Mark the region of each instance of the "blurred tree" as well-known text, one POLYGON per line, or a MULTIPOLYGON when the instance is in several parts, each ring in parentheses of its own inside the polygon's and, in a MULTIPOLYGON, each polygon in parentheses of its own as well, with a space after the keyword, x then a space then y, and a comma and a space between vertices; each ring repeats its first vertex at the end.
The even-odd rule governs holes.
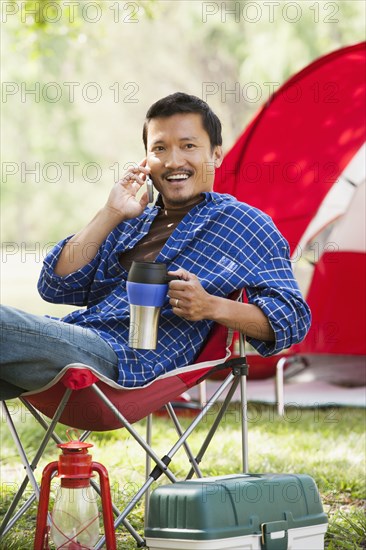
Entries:
MULTIPOLYGON (((3 122, 8 139, 3 141, 2 202, 13 222, 7 221, 2 229, 2 239, 28 242, 31 234, 43 235, 42 239, 59 239, 59 227, 67 219, 73 220, 75 213, 70 214, 70 202, 90 192, 90 178, 75 177, 75 166, 82 167, 95 160, 90 149, 90 143, 83 138, 83 114, 75 95, 82 85, 79 75, 83 74, 85 42, 89 41, 89 47, 97 44, 105 29, 103 25, 95 25, 102 13, 111 5, 101 0, 92 2, 36 0, 9 0, 2 5, 4 27, 3 50, 2 55, 11 54, 12 63, 3 63, 2 82, 3 122), (78 182, 80 191, 73 199, 65 191, 65 185, 78 182), (52 210, 52 223, 47 214, 52 210), (86 25, 89 32, 85 34, 86 25)), ((107 15, 133 23, 137 14, 142 12, 147 19, 152 17, 152 7, 156 0, 130 3, 132 9, 124 10, 129 3, 116 1, 107 15)), ((98 92, 98 83, 90 83, 91 95, 98 92)))
POLYGON ((117 0, 111 5, 103 0, 94 0, 93 2, 53 0, 7 0, 3 9, 3 13, 6 19, 12 15, 16 15, 18 19, 18 24, 14 34, 21 40, 30 37, 31 47, 29 52, 32 57, 47 56, 51 55, 53 50, 49 48, 49 38, 55 39, 59 37, 77 39, 84 20, 94 23, 99 21, 101 12, 109 8, 113 10, 116 16, 125 10, 124 17, 133 22, 137 15, 138 11, 142 10, 145 16, 149 18, 153 17, 155 7, 157 0, 137 0, 129 3, 122 0, 117 0))
POLYGON ((230 147, 255 112, 288 77, 322 54, 364 39, 365 3, 342 0, 330 2, 255 2, 251 1, 199 2, 180 0, 113 1, 45 0, 15 2, 9 0, 3 3, 3 40, 2 157, 6 167, 2 195, 3 202, 2 239, 15 241, 56 240, 83 225, 101 202, 126 162, 139 160, 143 155, 140 127, 147 107, 160 97, 177 90, 193 93, 208 101, 223 121, 225 148, 230 147), (101 178, 93 178, 93 164, 102 170, 101 178), (38 174, 32 173, 38 162, 38 174))
POLYGON ((270 95, 291 76, 317 58, 340 47, 361 41, 365 39, 366 3, 350 0, 302 2, 254 2, 250 0, 228 0, 222 3, 214 2, 203 2, 201 12, 193 11, 192 18, 194 22, 192 39, 190 44, 192 56, 198 64, 201 73, 205 80, 203 88, 204 99, 211 100, 218 96, 227 109, 234 137, 243 131, 243 127, 258 108, 269 99, 270 95))

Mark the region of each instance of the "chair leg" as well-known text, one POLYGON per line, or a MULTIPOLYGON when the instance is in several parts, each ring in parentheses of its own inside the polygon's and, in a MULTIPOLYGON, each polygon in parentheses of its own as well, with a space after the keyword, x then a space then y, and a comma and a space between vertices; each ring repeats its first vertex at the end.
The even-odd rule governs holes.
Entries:
MULTIPOLYGON (((126 518, 136 505, 144 496, 155 480, 151 475, 148 479, 140 489, 131 500, 115 521, 114 525, 115 531, 120 524, 124 522, 126 518)), ((105 543, 105 536, 103 536, 93 550, 100 550, 105 543)), ((139 546, 145 546, 145 541, 141 538, 142 543, 139 543, 139 546)))
MULTIPOLYGON (((231 384, 228 394, 227 394, 223 403, 205 439, 202 444, 200 449, 195 458, 195 461, 198 465, 201 461, 211 441, 214 436, 221 421, 226 411, 237 388, 239 380, 231 374, 226 378, 231 384)), ((192 479, 194 472, 194 468, 192 467, 188 473, 186 479, 192 479)))
MULTIPOLYGON (((183 433, 178 420, 176 426, 180 435, 179 439, 166 456, 161 459, 153 452, 150 445, 151 433, 151 427, 148 420, 147 442, 146 442, 96 385, 92 386, 93 390, 115 415, 127 430, 142 447, 150 458, 147 464, 149 468, 151 459, 156 463, 148 478, 144 484, 121 513, 114 507, 114 512, 119 514, 114 524, 116 529, 122 522, 130 532, 140 546, 145 546, 144 539, 139 535, 129 523, 126 518, 138 502, 144 495, 148 497, 148 492, 154 481, 160 477, 163 473, 174 483, 177 479, 169 469, 168 466, 171 460, 181 446, 186 446, 187 439, 221 396, 226 391, 230 384, 235 387, 229 391, 229 396, 226 400, 225 408, 230 401, 231 397, 237 386, 238 381, 233 384, 233 375, 230 375, 223 383, 199 414, 192 422, 188 428, 183 433)), ((50 438, 59 441, 58 437, 54 432, 55 427, 63 411, 65 405, 72 390, 66 390, 63 398, 50 425, 48 425, 36 411, 36 413, 42 420, 41 424, 46 431, 46 433, 36 456, 30 466, 31 469, 36 467, 50 438)), ((102 537, 95 548, 95 550, 101 548, 105 542, 105 537, 102 537)), ((28 484, 29 477, 27 476, 23 483, 28 484)), ((82 437, 86 438, 89 432, 85 432, 82 437)), ((98 491, 99 487, 96 483, 94 488, 98 491)), ((224 413, 224 409, 221 413, 221 419, 224 413)), ((31 410, 32 406, 27 404, 31 410)), ((33 494, 33 500, 36 498, 33 494)))
MULTIPOLYGON (((183 430, 181 426, 177 416, 171 403, 167 403, 166 408, 169 415, 175 426, 178 435, 182 438, 183 430)), ((188 458, 192 465, 192 467, 196 473, 197 477, 202 478, 203 476, 196 461, 190 448, 187 442, 184 442, 183 445, 188 458)))
MULTIPOLYGON (((21 398, 21 400, 35 418, 43 428, 47 431, 49 426, 47 423, 35 408, 29 403, 21 398)), ((122 523, 131 535, 136 541, 139 546, 144 546, 144 540, 138 533, 126 518, 122 523)), ((90 481, 91 485, 100 497, 101 491, 99 485, 92 479, 90 481)), ((63 441, 54 431, 51 436, 56 444, 62 443, 63 441)), ((84 431, 80 437, 80 441, 84 441, 88 438, 91 433, 90 431, 84 431)), ((119 517, 121 513, 120 511, 114 503, 112 503, 112 508, 114 513, 116 517, 119 517)), ((30 505, 34 500, 36 495, 32 495, 30 505)), ((19 517, 21 516, 20 512, 21 510, 18 511, 19 517)), ((11 528, 10 525, 8 530, 11 528)), ((16 522, 14 520, 13 524, 16 522)))
MULTIPOLYGON (((149 414, 146 421, 146 440, 147 444, 151 447, 152 435, 152 418, 153 420, 152 414, 149 414)), ((149 509, 150 492, 150 488, 146 491, 145 498, 145 508, 144 527, 147 528, 147 520, 149 509)), ((146 452, 145 471, 145 480, 149 479, 148 478, 149 473, 151 470, 151 459, 150 455, 146 452)))
POLYGON ((1 407, 9 429, 15 444, 25 470, 26 470, 27 476, 23 481, 12 501, 4 517, 0 527, 0 537, 4 537, 23 514, 32 504, 36 498, 39 499, 39 488, 33 472, 32 467, 27 458, 24 449, 17 432, 7 406, 5 402, 1 402, 1 407), (17 513, 13 516, 15 510, 25 490, 25 488, 29 480, 35 493, 25 502, 17 513))
POLYGON ((7 406, 5 402, 1 402, 1 407, 7 423, 9 431, 10 431, 23 465, 26 472, 28 476, 30 482, 38 498, 39 494, 39 488, 36 480, 33 473, 33 470, 28 460, 22 444, 19 437, 12 419, 7 406))
POLYGON ((0 535, 0 540, 9 532, 16 523, 22 516, 30 507, 37 498, 34 492, 28 499, 21 507, 13 517, 12 515, 17 505, 21 495, 17 498, 15 497, 4 518, 1 526, 0 535))
POLYGON ((104 394, 97 385, 93 384, 94 385, 90 386, 93 390, 103 402, 123 425, 124 427, 141 446, 151 457, 154 460, 158 467, 162 469, 162 470, 172 482, 176 482, 178 480, 176 478, 168 468, 166 464, 161 460, 146 442, 133 427, 131 423, 125 418, 104 394))
MULTIPOLYGON (((51 423, 48 427, 45 435, 36 454, 31 463, 29 463, 5 403, 2 403, 3 410, 7 410, 7 421, 18 451, 27 474, 16 494, 2 523, 0 531, 2 537, 9 531, 22 515, 18 512, 11 522, 10 518, 25 490, 28 482, 31 482, 34 492, 35 498, 39 499, 39 488, 34 476, 33 472, 36 468, 41 457, 52 435, 71 393, 71 389, 67 389, 55 413, 55 415, 51 423)), ((30 506, 34 499, 33 495, 22 508, 23 512, 30 506)))
POLYGON ((287 359, 283 357, 277 362, 276 369, 276 395, 277 411, 279 416, 284 416, 284 369, 287 359))
MULTIPOLYGON (((225 391, 233 379, 233 375, 229 375, 220 387, 199 414, 192 422, 176 443, 166 455, 162 459, 158 459, 157 455, 151 450, 147 444, 130 424, 114 406, 97 386, 93 385, 92 387, 95 392, 123 424, 123 425, 154 461, 156 465, 143 485, 132 498, 121 514, 115 521, 115 530, 122 523, 135 506, 144 496, 154 482, 164 473, 174 484, 177 480, 168 468, 170 461, 194 430, 225 391)), ((103 536, 94 549, 97 550, 101 549, 106 540, 103 536)))
POLYGON ((167 455, 171 459, 177 451, 191 434, 197 426, 208 413, 214 404, 218 401, 222 394, 226 391, 227 387, 231 384, 232 380, 232 375, 229 375, 209 401, 207 402, 205 406, 202 410, 192 422, 186 430, 182 436, 167 455))
MULTIPOLYGON (((122 522, 124 526, 131 535, 136 541, 139 546, 144 546, 144 540, 134 528, 126 518, 122 522)), ((24 400, 24 405, 29 409, 31 413, 45 430, 49 429, 48 428, 48 424, 31 404, 24 400)), ((99 485, 92 479, 90 481, 91 485, 100 497, 101 491, 99 485)), ((80 437, 80 441, 85 441, 89 436, 93 432, 89 431, 84 431, 80 437)), ((64 442, 59 437, 53 431, 52 438, 56 444, 64 442)), ((120 516, 121 512, 113 502, 112 507, 114 513, 116 517, 120 516)))
POLYGON ((247 403, 247 380, 246 375, 240 375, 240 385, 241 407, 241 431, 242 453, 242 465, 243 473, 247 473, 249 469, 248 456, 248 426, 247 403))
POLYGON ((207 385, 206 380, 203 380, 199 385, 199 396, 201 408, 207 401, 207 385))
MULTIPOLYGON (((241 410, 241 428, 242 450, 242 463, 243 473, 247 473, 249 469, 248 458, 248 425, 247 402, 247 379, 248 367, 241 369, 238 373, 240 377, 240 388, 241 410)), ((243 333, 239 333, 239 353, 241 358, 246 358, 245 345, 245 337, 243 333)))

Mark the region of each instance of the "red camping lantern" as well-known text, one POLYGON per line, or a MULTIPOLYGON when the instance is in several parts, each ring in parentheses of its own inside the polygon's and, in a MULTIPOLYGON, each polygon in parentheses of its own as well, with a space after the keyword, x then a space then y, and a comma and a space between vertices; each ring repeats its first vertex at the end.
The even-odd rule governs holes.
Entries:
POLYGON ((93 461, 87 449, 94 445, 77 440, 72 440, 67 430, 69 442, 56 445, 63 450, 58 460, 49 464, 43 469, 34 546, 34 550, 49 550, 48 540, 50 536, 57 549, 65 549, 72 550, 93 548, 99 537, 99 513, 96 501, 96 493, 90 483, 94 470, 99 474, 104 528, 108 550, 116 550, 116 544, 108 473, 105 466, 93 461), (56 498, 51 517, 51 526, 47 526, 47 521, 51 480, 55 471, 61 480, 60 488, 56 498))

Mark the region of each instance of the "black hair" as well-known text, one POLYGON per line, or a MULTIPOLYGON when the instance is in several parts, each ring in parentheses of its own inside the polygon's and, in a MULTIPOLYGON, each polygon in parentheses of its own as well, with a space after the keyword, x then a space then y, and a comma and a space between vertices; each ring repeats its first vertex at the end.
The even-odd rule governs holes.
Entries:
POLYGON ((159 100, 152 105, 147 112, 145 122, 143 128, 143 141, 147 151, 147 138, 148 124, 151 119, 169 117, 175 114, 184 113, 197 113, 201 114, 203 127, 209 136, 212 151, 215 146, 222 146, 221 123, 218 117, 211 109, 206 102, 195 96, 181 92, 177 92, 159 100))

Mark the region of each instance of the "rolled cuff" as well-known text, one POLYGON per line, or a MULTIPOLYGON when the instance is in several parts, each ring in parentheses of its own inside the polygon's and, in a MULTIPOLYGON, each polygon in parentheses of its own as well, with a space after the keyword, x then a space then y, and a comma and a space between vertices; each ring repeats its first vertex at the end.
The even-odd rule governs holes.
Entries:
POLYGON ((43 267, 38 282, 38 290, 43 299, 57 303, 70 303, 76 305, 85 305, 88 293, 94 277, 99 261, 99 251, 93 259, 80 269, 65 276, 60 276, 55 273, 55 268, 64 246, 70 240, 72 236, 70 236, 58 243, 44 259, 43 267))
POLYGON ((305 337, 310 327, 311 321, 311 317, 310 310, 307 305, 303 300, 299 300, 290 305, 280 299, 275 299, 267 297, 258 297, 250 302, 259 307, 266 316, 270 325, 274 332, 275 340, 271 342, 248 337, 247 340, 256 350, 261 355, 265 357, 273 355, 282 351, 297 343, 301 342, 305 337))

